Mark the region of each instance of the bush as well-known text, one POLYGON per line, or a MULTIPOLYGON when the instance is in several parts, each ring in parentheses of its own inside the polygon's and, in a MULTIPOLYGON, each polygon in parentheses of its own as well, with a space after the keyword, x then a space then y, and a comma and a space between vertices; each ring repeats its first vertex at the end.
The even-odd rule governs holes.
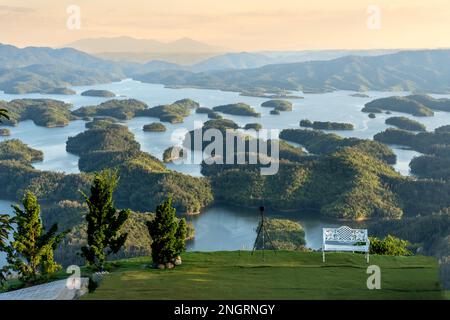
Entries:
POLYGON ((413 254, 407 247, 411 245, 408 241, 389 235, 387 235, 384 239, 380 239, 375 237, 370 237, 370 253, 373 254, 385 255, 396 256, 409 256, 413 254))

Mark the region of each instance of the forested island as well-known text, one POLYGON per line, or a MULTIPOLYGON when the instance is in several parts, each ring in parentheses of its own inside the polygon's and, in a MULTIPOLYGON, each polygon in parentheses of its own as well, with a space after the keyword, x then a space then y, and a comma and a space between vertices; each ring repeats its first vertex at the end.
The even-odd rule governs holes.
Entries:
POLYGON ((112 92, 108 90, 88 90, 81 93, 81 96, 98 97, 113 97, 117 96, 112 92))
POLYGON ((0 131, 0 136, 10 136, 11 133, 9 129, 3 128, 1 128, 0 131))
POLYGON ((143 131, 148 132, 162 132, 166 131, 166 127, 161 123, 154 122, 154 123, 144 125, 143 127, 143 131))
POLYGON ((70 109, 72 106, 61 101, 49 99, 16 99, 9 102, 0 101, 0 108, 7 110, 9 117, 9 119, 2 120, 4 125, 17 125, 19 121, 32 120, 37 126, 50 127, 59 127, 68 125, 71 120, 77 119, 77 116, 71 114, 70 109))
POLYGON ((440 100, 427 95, 410 95, 405 97, 396 96, 377 99, 367 103, 362 111, 367 112, 378 113, 382 110, 387 110, 406 113, 416 116, 433 116, 435 111, 450 111, 450 99, 441 98, 440 100))
POLYGON ((434 130, 434 132, 424 132, 414 133, 409 131, 397 129, 388 129, 375 135, 373 139, 386 143, 406 146, 414 150, 425 154, 413 159, 410 164, 411 172, 416 175, 422 178, 428 178, 442 180, 446 180, 450 179, 450 135, 449 126, 442 126, 434 130))
POLYGON ((274 110, 283 111, 292 111, 292 103, 288 101, 284 100, 270 100, 261 104, 262 108, 263 107, 273 108, 274 110))
POLYGON ((224 105, 213 107, 213 110, 227 114, 244 116, 259 117, 260 117, 260 113, 257 113, 252 107, 247 104, 243 103, 237 103, 233 104, 224 105))
POLYGON ((312 128, 318 130, 354 130, 354 125, 350 123, 329 122, 329 121, 324 122, 322 121, 315 121, 313 122, 309 120, 305 119, 300 121, 300 126, 303 127, 307 127, 312 128))
POLYGON ((404 117, 391 117, 385 120, 386 124, 395 126, 400 129, 411 131, 426 131, 426 126, 421 123, 417 121, 404 117))

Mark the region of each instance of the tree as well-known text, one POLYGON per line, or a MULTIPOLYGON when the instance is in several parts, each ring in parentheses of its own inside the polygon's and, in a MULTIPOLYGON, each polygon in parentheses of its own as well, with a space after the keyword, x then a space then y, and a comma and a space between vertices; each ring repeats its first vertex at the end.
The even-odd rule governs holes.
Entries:
MULTIPOLYGON (((11 218, 7 215, 1 214, 0 217, 0 252, 6 252, 7 248, 7 244, 9 232, 12 230, 11 222, 11 218)), ((9 270, 8 269, 6 265, 5 267, 1 268, 0 271, 0 288, 1 288, 6 279, 5 273, 9 270)))
POLYGON ((164 202, 157 206, 155 217, 152 221, 147 222, 147 226, 152 242, 151 246, 152 250, 152 259, 155 264, 165 264, 169 262, 173 262, 181 252, 183 252, 185 248, 186 228, 186 223, 185 219, 181 219, 178 223, 176 216, 176 210, 172 205, 172 198, 170 197, 164 202))
POLYGON ((185 246, 187 233, 187 227, 185 218, 183 218, 179 220, 176 233, 175 234, 176 241, 175 250, 176 255, 179 255, 186 250, 185 246))
POLYGON ((117 171, 105 170, 96 174, 90 190, 91 193, 89 197, 84 195, 89 210, 86 216, 87 226, 87 246, 81 247, 82 255, 85 258, 88 265, 92 265, 96 270, 103 270, 106 259, 108 255, 117 253, 125 243, 128 233, 121 233, 122 228, 131 213, 129 209, 119 211, 115 208, 113 198, 113 193, 117 186, 118 182, 118 178, 117 171))
POLYGON ((9 120, 10 119, 8 114, 8 110, 1 108, 0 109, 0 123, 2 122, 1 119, 4 118, 9 120))
POLYGON ((23 210, 17 205, 13 205, 15 216, 13 220, 15 226, 13 236, 13 240, 7 249, 7 260, 10 268, 18 273, 21 280, 27 283, 35 283, 42 276, 46 276, 60 269, 62 267, 54 261, 53 253, 56 248, 68 231, 57 234, 57 225, 55 224, 50 228, 48 232, 45 232, 40 215, 40 206, 35 195, 29 191, 25 193, 22 202, 23 210))

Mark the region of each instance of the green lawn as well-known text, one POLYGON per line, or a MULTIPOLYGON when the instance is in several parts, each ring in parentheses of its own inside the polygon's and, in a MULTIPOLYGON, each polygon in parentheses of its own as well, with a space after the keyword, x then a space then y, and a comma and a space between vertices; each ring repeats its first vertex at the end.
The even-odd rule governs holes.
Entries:
POLYGON ((115 262, 110 274, 105 277, 95 292, 84 296, 83 299, 445 299, 444 292, 440 290, 440 284, 438 278, 438 265, 435 259, 423 256, 403 257, 371 256, 370 264, 378 265, 381 269, 381 290, 368 290, 366 284, 368 275, 366 271, 367 265, 363 255, 348 253, 327 253, 327 263, 322 263, 321 253, 309 253, 278 251, 266 252, 266 260, 262 260, 261 251, 252 256, 249 252, 192 252, 183 254, 183 265, 171 270, 158 270, 144 267, 150 263, 150 258, 137 258, 115 262))

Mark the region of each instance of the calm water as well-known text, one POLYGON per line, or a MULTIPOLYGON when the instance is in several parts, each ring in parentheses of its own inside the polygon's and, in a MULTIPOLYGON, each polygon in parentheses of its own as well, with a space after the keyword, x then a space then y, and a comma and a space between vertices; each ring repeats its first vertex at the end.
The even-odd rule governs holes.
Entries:
MULTIPOLYGON (((388 127, 384 122, 386 118, 402 114, 393 112, 392 115, 381 114, 375 119, 369 119, 367 115, 360 111, 365 104, 373 99, 394 95, 388 92, 368 92, 370 98, 350 97, 351 92, 341 91, 323 94, 304 94, 305 99, 293 99, 293 112, 283 112, 279 115, 269 115, 271 109, 259 106, 268 99, 241 96, 237 93, 214 90, 192 89, 171 89, 155 84, 147 84, 131 80, 125 80, 120 82, 94 86, 72 87, 78 94, 89 89, 105 89, 113 92, 121 98, 133 98, 143 101, 150 106, 171 103, 179 99, 190 98, 199 102, 202 107, 208 107, 237 102, 244 102, 251 105, 262 114, 261 118, 224 115, 242 126, 247 123, 256 122, 260 123, 267 129, 299 128, 299 120, 304 119, 326 121, 351 122, 356 126, 354 131, 341 131, 336 133, 346 137, 371 138, 377 133, 388 127)), ((189 244, 189 250, 222 250, 251 249, 255 236, 255 230, 259 217, 257 212, 236 208, 214 207, 205 210, 200 216, 190 218, 196 227, 196 240, 189 244)), ((78 157, 65 151, 65 145, 68 137, 73 136, 85 130, 85 121, 72 121, 68 126, 61 128, 45 128, 36 126, 32 121, 25 121, 14 127, 10 127, 11 137, 0 137, 0 141, 16 137, 31 146, 44 152, 44 161, 33 165, 38 169, 74 173, 78 172, 78 157)), ((163 151, 170 146, 181 144, 185 132, 193 129, 196 121, 204 122, 208 120, 206 115, 193 113, 181 124, 165 124, 167 131, 162 133, 150 132, 143 132, 142 125, 160 120, 156 118, 139 117, 123 122, 135 135, 143 150, 161 159, 163 151)), ((0 93, 0 100, 9 100, 23 98, 50 98, 64 101, 73 104, 74 109, 88 105, 95 105, 108 100, 109 98, 33 94, 15 95, 0 93)), ((307 245, 313 248, 320 247, 321 229, 324 225, 331 226, 336 224, 315 218, 305 218, 299 220, 305 228, 307 245)), ((421 154, 396 146, 392 146, 398 157, 395 169, 405 175, 409 174, 409 163, 412 158, 421 154)), ((419 118, 407 115, 425 124, 428 130, 450 123, 450 113, 436 112, 434 117, 419 118)), ((168 168, 192 175, 201 176, 199 165, 183 165, 169 164, 168 168)), ((0 201, 0 212, 10 212, 9 201, 0 201)), ((436 97, 450 97, 450 95, 432 95, 436 97)), ((297 212, 294 216, 307 216, 297 212)), ((395 95, 405 95, 409 93, 403 92, 395 95)))

